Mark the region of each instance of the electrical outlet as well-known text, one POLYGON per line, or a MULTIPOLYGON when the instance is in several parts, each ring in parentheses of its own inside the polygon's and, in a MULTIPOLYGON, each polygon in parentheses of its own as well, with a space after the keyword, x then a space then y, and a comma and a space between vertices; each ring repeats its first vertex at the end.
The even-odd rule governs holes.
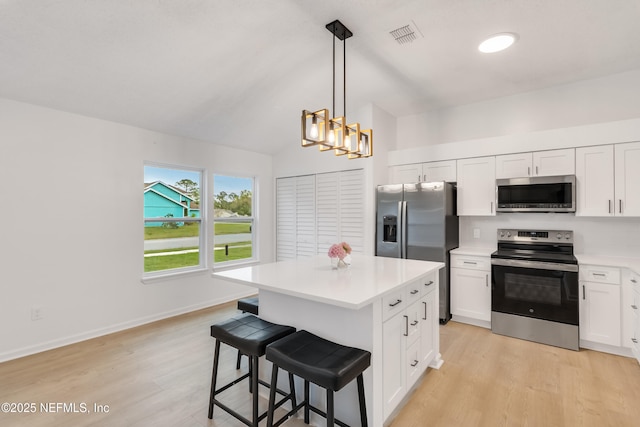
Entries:
POLYGON ((42 307, 36 306, 35 306, 31 308, 31 320, 33 321, 42 320, 43 318, 43 311, 42 307))
POLYGON ((478 228, 474 228, 473 231, 473 236, 475 239, 479 239, 480 237, 480 229, 478 228))

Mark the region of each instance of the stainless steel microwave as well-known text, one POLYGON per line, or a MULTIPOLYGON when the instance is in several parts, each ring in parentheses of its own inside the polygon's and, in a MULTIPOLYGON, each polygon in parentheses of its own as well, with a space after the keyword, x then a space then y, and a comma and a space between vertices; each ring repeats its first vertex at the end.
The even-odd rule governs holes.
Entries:
POLYGON ((496 180, 497 188, 497 212, 559 212, 570 213, 576 211, 576 182, 575 175, 560 176, 534 177, 521 178, 501 179, 496 180))

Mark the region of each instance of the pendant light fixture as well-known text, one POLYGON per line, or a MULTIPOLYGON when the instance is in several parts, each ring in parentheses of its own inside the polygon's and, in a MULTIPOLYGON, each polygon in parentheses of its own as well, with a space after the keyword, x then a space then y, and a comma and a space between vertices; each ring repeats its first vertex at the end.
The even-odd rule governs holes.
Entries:
POLYGON ((373 156, 373 129, 360 130, 360 123, 347 124, 346 117, 346 39, 353 36, 352 32, 343 25, 338 19, 325 26, 333 35, 333 101, 332 110, 324 109, 313 111, 303 110, 301 119, 302 139, 302 147, 318 146, 320 151, 326 151, 333 150, 336 156, 346 155, 350 159, 369 157, 373 156), (335 43, 336 37, 343 42, 343 115, 335 117, 335 76, 336 72, 335 59, 335 43))

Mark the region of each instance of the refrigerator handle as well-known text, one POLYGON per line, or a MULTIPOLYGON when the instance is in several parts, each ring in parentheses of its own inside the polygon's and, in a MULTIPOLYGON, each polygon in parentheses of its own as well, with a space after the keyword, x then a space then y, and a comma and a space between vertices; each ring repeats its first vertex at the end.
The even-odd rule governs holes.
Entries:
POLYGON ((403 200, 400 204, 400 249, 400 258, 407 258, 407 202, 403 200))

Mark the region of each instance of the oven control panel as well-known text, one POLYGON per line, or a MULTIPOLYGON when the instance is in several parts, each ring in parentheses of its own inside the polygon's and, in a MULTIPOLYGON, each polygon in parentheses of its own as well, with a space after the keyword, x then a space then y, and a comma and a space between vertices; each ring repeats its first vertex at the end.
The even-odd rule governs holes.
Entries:
POLYGON ((556 242, 573 243, 573 232, 565 230, 525 230, 503 229, 497 229, 497 236, 499 241, 524 242, 556 242))

